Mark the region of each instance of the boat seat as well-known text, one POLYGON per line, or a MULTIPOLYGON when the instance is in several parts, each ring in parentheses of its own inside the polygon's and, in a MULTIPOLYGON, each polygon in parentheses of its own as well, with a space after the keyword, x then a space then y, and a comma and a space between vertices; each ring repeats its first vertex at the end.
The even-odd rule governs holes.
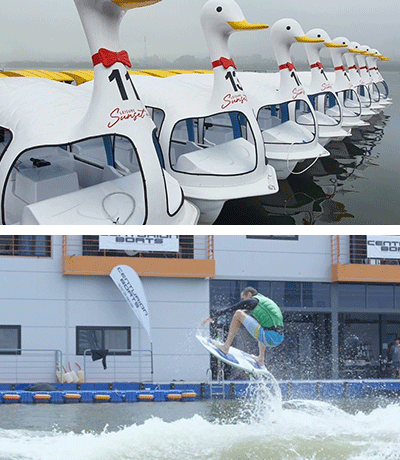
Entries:
POLYGON ((46 225, 69 224, 79 221, 82 225, 87 224, 113 224, 113 219, 119 218, 118 223, 123 223, 134 208, 134 212, 127 223, 140 225, 144 223, 146 212, 146 208, 143 181, 140 172, 97 184, 93 186, 25 206, 22 212, 21 224, 26 225, 41 224, 46 225), (110 214, 105 213, 104 207, 110 214))
POLYGON ((233 132, 231 127, 228 131, 228 127, 220 130, 215 129, 212 131, 208 130, 205 134, 204 140, 210 143, 218 145, 224 143, 228 142, 233 139, 233 132))
POLYGON ((133 172, 138 172, 140 169, 138 164, 137 157, 131 142, 125 139, 117 138, 115 145, 115 152, 114 154, 115 158, 114 163, 117 168, 122 171, 133 172))
POLYGON ((16 171, 15 180, 15 185, 14 194, 26 203, 30 204, 75 191, 79 189, 78 177, 77 173, 61 166, 56 164, 37 168, 27 168, 16 171))
POLYGON ((171 144, 171 162, 174 167, 181 155, 192 152, 192 151, 196 150, 200 150, 203 148, 202 147, 195 143, 191 141, 185 141, 187 142, 180 141, 176 142, 172 141, 171 144))
POLYGON ((222 144, 204 149, 193 151, 189 153, 181 155, 178 160, 174 169, 178 171, 190 173, 218 175, 229 175, 242 174, 250 171, 254 169, 256 161, 255 147, 249 142, 243 138, 239 138, 222 144))
POLYGON ((311 132, 307 129, 300 126, 296 123, 292 121, 288 121, 286 122, 262 132, 263 138, 265 143, 275 143, 288 144, 297 143, 295 144, 312 142, 314 137, 311 132))
POLYGON ((264 116, 263 110, 262 112, 261 110, 257 120, 262 130, 263 129, 269 129, 278 126, 282 123, 280 119, 278 117, 272 116, 264 116))

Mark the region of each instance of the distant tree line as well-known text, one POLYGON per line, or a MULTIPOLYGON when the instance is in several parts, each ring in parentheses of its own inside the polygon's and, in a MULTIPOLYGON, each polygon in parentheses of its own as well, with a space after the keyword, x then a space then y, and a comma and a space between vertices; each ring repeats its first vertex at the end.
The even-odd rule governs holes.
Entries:
MULTIPOLYGON (((136 70, 145 69, 178 69, 187 70, 202 69, 211 70, 211 63, 209 57, 200 58, 192 55, 184 55, 171 60, 156 55, 145 58, 140 58, 132 60, 132 69, 136 70)), ((49 61, 17 61, 4 63, 0 63, 0 70, 25 69, 46 69, 50 70, 81 69, 88 69, 92 68, 92 63, 88 60, 86 61, 65 61, 61 62, 49 61)), ((277 65, 275 59, 271 58, 263 57, 259 54, 254 54, 250 56, 232 56, 239 70, 258 71, 277 71, 277 65)), ((400 61, 396 60, 392 60, 387 62, 382 62, 380 69, 386 71, 400 70, 400 61)), ((298 58, 295 63, 298 71, 308 70, 308 65, 306 61, 298 58)), ((328 70, 332 70, 332 64, 328 58, 323 64, 328 70)))

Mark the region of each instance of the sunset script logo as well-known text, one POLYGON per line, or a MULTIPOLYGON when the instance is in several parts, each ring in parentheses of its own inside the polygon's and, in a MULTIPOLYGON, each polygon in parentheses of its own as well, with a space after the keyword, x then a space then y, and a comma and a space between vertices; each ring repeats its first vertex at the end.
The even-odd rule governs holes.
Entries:
POLYGON ((112 128, 120 122, 126 120, 131 120, 136 121, 136 120, 145 118, 150 116, 148 112, 145 108, 139 110, 133 109, 122 110, 119 108, 115 108, 110 114, 111 121, 107 124, 107 128, 112 128))
POLYGON ((221 106, 222 110, 233 104, 240 103, 244 104, 243 103, 248 101, 247 97, 245 94, 235 95, 228 94, 222 98, 224 102, 221 106))

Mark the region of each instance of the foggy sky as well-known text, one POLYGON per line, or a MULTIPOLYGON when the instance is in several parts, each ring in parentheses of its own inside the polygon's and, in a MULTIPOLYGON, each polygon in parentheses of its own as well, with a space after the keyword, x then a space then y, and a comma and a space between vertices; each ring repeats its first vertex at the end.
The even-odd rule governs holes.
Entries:
MULTIPOLYGON (((270 1, 264 0, 237 0, 249 22, 261 22, 271 25, 280 18, 289 17, 296 19, 305 31, 317 27, 325 29, 332 39, 339 35, 378 49, 381 53, 395 60, 400 58, 400 10, 397 0, 376 1, 372 0, 301 1, 287 0, 270 1)), ((25 60, 35 60, 68 61, 81 60, 90 61, 89 50, 80 20, 73 0, 0 0, 1 13, 0 20, 0 65, 6 66, 8 61, 25 60)), ((170 59, 183 55, 192 55, 198 58, 205 58, 208 54, 199 19, 200 9, 206 0, 164 0, 158 4, 129 11, 123 20, 120 34, 122 48, 127 49, 133 59, 156 55, 170 59)), ((231 55, 247 55, 260 54, 264 57, 273 57, 268 30, 250 31, 232 34, 230 41, 231 55)))

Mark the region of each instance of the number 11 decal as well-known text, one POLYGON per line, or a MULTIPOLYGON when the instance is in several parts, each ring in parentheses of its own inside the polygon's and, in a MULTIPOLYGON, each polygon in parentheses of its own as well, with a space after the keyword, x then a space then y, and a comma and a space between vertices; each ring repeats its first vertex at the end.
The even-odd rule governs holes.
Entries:
POLYGON ((298 77, 296 72, 291 72, 290 76, 295 79, 297 86, 301 86, 301 83, 298 77))
MULTIPOLYGON (((114 79, 116 81, 122 100, 128 100, 129 98, 122 78, 119 69, 114 69, 111 73, 108 78, 111 83, 114 79)), ((137 100, 140 100, 139 96, 133 83, 128 72, 126 72, 125 77, 126 81, 129 82, 134 92, 135 96, 137 100)))
POLYGON ((227 80, 230 80, 231 83, 234 91, 236 92, 240 90, 241 91, 243 91, 243 88, 240 83, 238 78, 236 77, 236 73, 237 72, 233 71, 234 72, 228 71, 225 76, 226 81, 227 80))
POLYGON ((328 81, 328 79, 324 71, 324 69, 321 69, 321 73, 325 79, 326 80, 328 81))

